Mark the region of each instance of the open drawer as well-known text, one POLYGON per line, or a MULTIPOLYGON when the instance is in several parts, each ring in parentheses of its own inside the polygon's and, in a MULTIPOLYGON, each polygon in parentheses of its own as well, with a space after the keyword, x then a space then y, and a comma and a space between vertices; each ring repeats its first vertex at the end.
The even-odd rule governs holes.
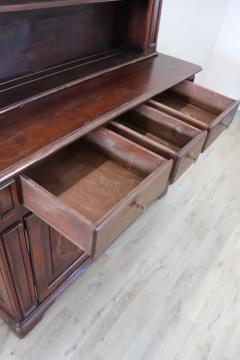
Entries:
POLYGON ((127 113, 110 123, 109 128, 114 131, 158 154, 168 159, 173 159, 173 166, 171 174, 171 184, 175 181, 189 168, 192 163, 196 161, 201 151, 207 135, 207 131, 202 131, 168 115, 148 105, 141 105, 133 111, 127 113))
POLYGON ((208 130, 208 134, 203 149, 204 150, 209 147, 222 131, 230 125, 239 106, 239 101, 234 100, 209 90, 201 86, 195 84, 189 81, 184 81, 179 84, 153 98, 153 99, 148 102, 153 106, 171 115, 203 130, 208 130))
POLYGON ((144 208, 157 198, 164 194, 167 190, 172 163, 113 132, 104 128, 100 128, 71 145, 32 167, 20 176, 21 180, 24 206, 30 210, 55 229, 70 240, 87 253, 93 257, 97 256, 107 248, 142 212, 144 208))

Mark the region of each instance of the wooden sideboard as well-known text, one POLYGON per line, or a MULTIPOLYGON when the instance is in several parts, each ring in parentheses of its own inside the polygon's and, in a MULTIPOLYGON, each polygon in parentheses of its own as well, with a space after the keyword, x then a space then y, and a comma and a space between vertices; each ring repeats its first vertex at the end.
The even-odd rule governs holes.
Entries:
POLYGON ((156 45, 162 4, 161 0, 37 0, 5 0, 0 5, 0 228, 0 315, 19 337, 23 337, 35 326, 51 303, 155 200, 161 198, 172 184, 195 162, 202 151, 206 150, 224 129, 231 123, 238 108, 239 102, 194 84, 194 76, 201 70, 199 66, 156 52, 156 45))

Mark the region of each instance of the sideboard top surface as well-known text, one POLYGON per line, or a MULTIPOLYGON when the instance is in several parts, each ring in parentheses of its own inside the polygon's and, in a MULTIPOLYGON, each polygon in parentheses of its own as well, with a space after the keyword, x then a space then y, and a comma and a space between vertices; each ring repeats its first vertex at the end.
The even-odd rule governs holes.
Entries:
POLYGON ((155 95, 194 75, 200 71, 201 67, 163 54, 159 55, 119 69, 81 83, 53 94, 25 104, 21 107, 2 114, 0 118, 0 182, 19 172, 31 164, 43 158, 65 146, 88 132, 110 120, 114 117, 140 104, 155 95))

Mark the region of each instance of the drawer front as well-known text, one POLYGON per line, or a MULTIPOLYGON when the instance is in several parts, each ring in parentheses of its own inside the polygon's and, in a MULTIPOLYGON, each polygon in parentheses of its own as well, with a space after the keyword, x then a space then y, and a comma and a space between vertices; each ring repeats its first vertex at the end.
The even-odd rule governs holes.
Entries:
POLYGON ((136 203, 133 199, 132 202, 121 207, 118 211, 113 214, 112 218, 107 221, 101 226, 97 230, 95 236, 95 247, 93 251, 93 257, 96 258, 102 254, 122 232, 128 228, 141 214, 144 209, 136 203))
POLYGON ((238 107, 236 106, 234 106, 231 111, 228 112, 221 117, 218 122, 214 123, 210 128, 209 126, 208 135, 205 144, 204 143, 203 151, 207 149, 218 137, 224 130, 228 128, 234 119, 234 117, 236 114, 238 107))
POLYGON ((145 208, 158 198, 162 197, 167 192, 169 180, 169 176, 172 166, 172 161, 170 160, 164 164, 161 168, 157 170, 142 184, 138 191, 133 194, 124 202, 120 205, 116 211, 109 215, 108 219, 97 228, 95 239, 94 258, 98 257, 106 248, 110 246, 113 241, 142 213, 145 208))
POLYGON ((148 205, 155 199, 167 191, 169 176, 172 166, 172 160, 166 160, 111 131, 107 129, 101 128, 89 135, 83 141, 84 146, 90 146, 92 152, 86 152, 85 148, 80 146, 81 141, 49 159, 36 170, 36 167, 20 177, 22 188, 24 206, 27 208, 64 237, 68 239, 85 253, 91 256, 97 256, 129 225, 141 214, 143 208, 148 205), (52 168, 56 169, 53 178, 48 175, 52 168), (56 191, 55 186, 59 179, 61 190, 56 191), (45 182, 35 174, 37 173, 44 177, 45 182), (83 171, 82 175, 79 179, 79 172, 83 171), (100 153, 102 156, 99 162, 100 153))
POLYGON ((146 119, 152 123, 151 127, 151 131, 153 135, 161 138, 164 129, 165 133, 167 133, 173 143, 177 140, 184 139, 184 142, 179 149, 174 150, 166 144, 159 144, 158 141, 153 141, 145 136, 145 140, 147 147, 154 151, 154 146, 157 153, 168 158, 172 158, 174 162, 171 175, 170 183, 174 183, 198 158, 203 148, 207 135, 207 131, 200 130, 180 120, 168 115, 149 105, 142 105, 137 108, 137 114, 143 115, 146 119))
POLYGON ((176 157, 175 156, 174 163, 173 170, 172 170, 170 182, 173 183, 182 175, 184 174, 184 173, 192 164, 196 162, 202 150, 206 140, 207 132, 202 132, 194 138, 188 143, 186 147, 182 149, 176 157))
POLYGON ((34 213, 65 237, 69 239, 85 252, 90 255, 92 254, 92 244, 94 228, 90 222, 85 219, 76 211, 68 207, 62 202, 43 188, 27 177, 22 175, 20 177, 22 187, 23 201, 24 206, 34 213))
POLYGON ((19 205, 17 193, 16 184, 14 180, 11 180, 7 182, 0 185, 0 230, 2 230, 7 227, 11 225, 17 221, 19 217, 18 214, 19 205))
POLYGON ((227 128, 220 123, 218 124, 217 124, 210 129, 209 129, 206 141, 204 144, 203 150, 201 151, 204 151, 212 145, 212 144, 219 136, 225 129, 225 128, 227 128))
POLYGON ((155 141, 153 141, 145 136, 126 128, 122 126, 117 129, 115 126, 115 130, 116 130, 124 136, 142 146, 160 155, 167 158, 172 158, 173 164, 171 173, 170 178, 170 183, 173 184, 192 164, 196 161, 200 154, 204 145, 206 136, 206 132, 203 132, 201 136, 198 136, 192 141, 190 143, 180 154, 176 154, 172 153, 170 149, 159 147, 159 144, 155 141))
POLYGON ((233 121, 237 111, 238 110, 239 102, 235 102, 237 103, 232 106, 232 110, 226 112, 223 116, 222 121, 221 119, 220 123, 224 128, 228 128, 229 126, 232 122, 233 121))
POLYGON ((206 140, 203 150, 207 149, 222 132, 226 128, 231 124, 237 111, 240 102, 227 97, 195 84, 189 81, 184 81, 166 92, 155 97, 154 99, 150 100, 150 104, 156 108, 202 130, 208 130, 209 133, 206 140))
POLYGON ((108 125, 111 129, 142 146, 168 159, 173 159, 173 165, 169 183, 175 182, 198 158, 202 150, 207 135, 207 131, 202 131, 168 115, 149 105, 141 105, 127 117, 127 116, 120 118, 120 122, 113 121, 108 125), (184 141, 178 149, 172 148, 171 144, 174 144, 178 142, 184 141), (164 141, 164 132, 168 137, 168 141, 164 141))

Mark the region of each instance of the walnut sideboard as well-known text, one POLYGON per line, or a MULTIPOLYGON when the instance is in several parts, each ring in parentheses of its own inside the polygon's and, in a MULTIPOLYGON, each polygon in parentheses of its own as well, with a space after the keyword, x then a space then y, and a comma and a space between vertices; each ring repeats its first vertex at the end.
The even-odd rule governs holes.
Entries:
POLYGON ((155 200, 164 196, 168 189, 197 159, 232 121, 237 110, 239 102, 194 84, 195 74, 202 70, 199 66, 156 52, 156 45, 162 4, 162 0, 8 0, 0 3, 0 314, 7 324, 19 337, 23 337, 35 326, 51 303, 155 200))

